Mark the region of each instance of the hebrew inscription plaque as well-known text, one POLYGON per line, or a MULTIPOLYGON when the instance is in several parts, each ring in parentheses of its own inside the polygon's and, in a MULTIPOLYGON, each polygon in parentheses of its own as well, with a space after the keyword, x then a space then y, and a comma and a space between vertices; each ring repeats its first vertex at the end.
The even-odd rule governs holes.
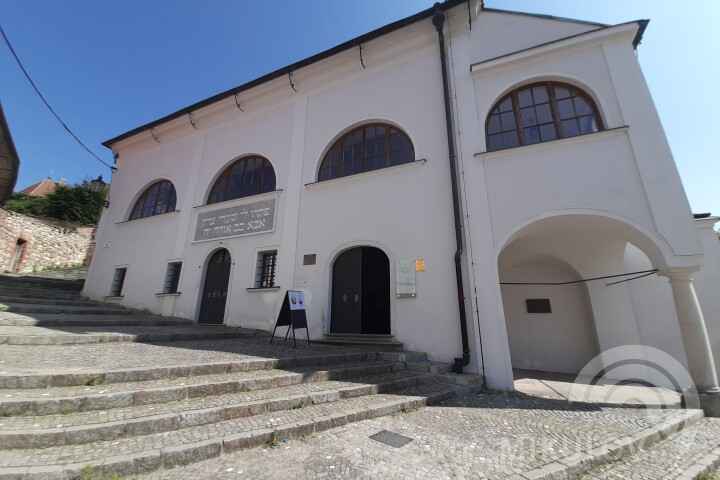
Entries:
POLYGON ((277 198, 259 201, 216 210, 198 213, 194 241, 199 241, 233 237, 253 234, 273 231, 277 198))

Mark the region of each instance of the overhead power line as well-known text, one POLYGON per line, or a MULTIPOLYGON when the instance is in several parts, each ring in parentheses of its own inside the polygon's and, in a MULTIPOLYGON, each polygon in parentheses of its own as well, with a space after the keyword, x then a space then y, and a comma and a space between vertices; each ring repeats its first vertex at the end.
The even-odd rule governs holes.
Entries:
POLYGON ((42 101, 64 128, 87 152, 104 165, 111 169, 113 171, 117 169, 115 167, 110 165, 104 161, 85 145, 66 124, 54 110, 47 101, 33 81, 24 67, 1 26, 0 27, 0 34, 2 34, 3 39, 24 75, 42 101))

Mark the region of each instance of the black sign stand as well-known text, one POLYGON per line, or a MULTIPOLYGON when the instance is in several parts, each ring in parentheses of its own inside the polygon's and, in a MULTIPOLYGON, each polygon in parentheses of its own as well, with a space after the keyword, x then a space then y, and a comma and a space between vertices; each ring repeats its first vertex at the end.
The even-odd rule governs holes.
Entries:
POLYGON ((284 339, 287 340, 291 328, 293 332, 294 347, 297 348, 295 329, 305 328, 307 337, 308 345, 310 345, 309 333, 308 331, 306 315, 304 307, 301 309, 291 309, 289 291, 286 291, 281 309, 271 337, 270 344, 274 340, 276 329, 280 326, 287 326, 288 328, 284 339))

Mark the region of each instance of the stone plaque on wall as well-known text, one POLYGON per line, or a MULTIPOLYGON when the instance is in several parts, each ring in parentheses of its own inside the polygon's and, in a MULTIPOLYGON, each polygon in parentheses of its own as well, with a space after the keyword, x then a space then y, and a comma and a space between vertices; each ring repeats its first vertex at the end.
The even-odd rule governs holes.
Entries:
POLYGON ((273 231, 276 207, 276 198, 198 213, 194 241, 201 241, 240 236, 273 231))

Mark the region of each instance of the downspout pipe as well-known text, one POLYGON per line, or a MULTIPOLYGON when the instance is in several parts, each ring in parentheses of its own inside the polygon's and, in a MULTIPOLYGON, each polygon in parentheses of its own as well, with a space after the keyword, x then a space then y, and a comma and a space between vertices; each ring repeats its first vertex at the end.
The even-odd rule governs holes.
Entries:
POLYGON ((451 173, 453 208, 455 229, 456 251, 454 256, 459 313, 463 352, 461 357, 455 358, 454 373, 463 374, 463 368, 470 363, 470 354, 468 338, 464 288, 461 259, 464 248, 461 210, 460 193, 456 161, 456 155, 455 138, 452 119, 450 89, 443 29, 445 20, 445 15, 440 4, 436 3, 432 21, 438 34, 439 40, 444 97, 445 114, 449 160, 451 173))

